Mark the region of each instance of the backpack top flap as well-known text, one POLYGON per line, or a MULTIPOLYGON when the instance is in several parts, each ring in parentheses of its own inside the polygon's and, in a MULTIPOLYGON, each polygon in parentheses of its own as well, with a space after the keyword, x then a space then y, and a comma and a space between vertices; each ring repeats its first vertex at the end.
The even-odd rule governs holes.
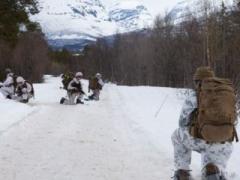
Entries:
POLYGON ((70 72, 68 73, 63 74, 62 79, 62 80, 63 87, 66 91, 69 84, 73 79, 74 78, 74 74, 70 72))
POLYGON ((26 83, 28 83, 31 87, 31 88, 30 94, 33 96, 35 96, 35 91, 34 90, 33 83, 29 81, 26 81, 26 83))
POLYGON ((91 78, 89 81, 89 89, 95 90, 96 88, 97 90, 97 85, 98 83, 96 78, 94 77, 95 78, 91 78))
POLYGON ((232 136, 233 132, 234 124, 237 118, 235 104, 236 106, 236 98, 234 89, 232 84, 230 80, 217 78, 210 78, 203 81, 201 87, 199 91, 198 104, 198 117, 197 119, 200 133, 205 140, 210 141, 223 141, 227 139, 231 139, 230 135, 232 136))

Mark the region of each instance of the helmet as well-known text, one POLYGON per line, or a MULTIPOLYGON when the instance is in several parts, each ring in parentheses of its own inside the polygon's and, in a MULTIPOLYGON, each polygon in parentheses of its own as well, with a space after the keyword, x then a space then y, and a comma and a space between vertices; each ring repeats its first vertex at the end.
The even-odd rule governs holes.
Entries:
POLYGON ((82 77, 83 75, 83 73, 81 72, 77 72, 75 75, 75 77, 82 77))
POLYGON ((215 76, 214 72, 212 71, 210 67, 201 67, 197 68, 197 69, 194 75, 193 79, 196 81, 202 80, 206 78, 211 78, 215 76))
POLYGON ((14 75, 14 73, 8 73, 7 76, 9 77, 13 77, 14 75))
POLYGON ((94 76, 97 78, 101 78, 103 76, 99 73, 98 73, 94 76))
POLYGON ((6 68, 5 70, 6 74, 11 73, 12 73, 12 70, 10 68, 6 68))
POLYGON ((17 83, 24 83, 25 81, 23 77, 19 76, 18 76, 16 80, 17 83))

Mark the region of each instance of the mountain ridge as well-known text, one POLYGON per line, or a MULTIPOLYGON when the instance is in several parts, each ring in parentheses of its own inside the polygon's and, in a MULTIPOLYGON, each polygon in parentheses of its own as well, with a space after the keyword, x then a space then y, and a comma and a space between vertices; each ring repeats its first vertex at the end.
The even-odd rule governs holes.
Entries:
MULTIPOLYGON (((110 9, 106 8, 100 0, 38 0, 40 13, 31 17, 32 20, 38 22, 41 26, 44 33, 49 41, 51 45, 61 48, 65 45, 72 45, 79 40, 79 44, 83 44, 80 42, 94 42, 97 38, 101 37, 110 36, 117 33, 124 33, 139 30, 149 26, 153 23, 153 18, 144 5, 137 1, 125 2, 118 2, 112 5, 110 9)), ((81 49, 81 46, 78 48, 81 49)))

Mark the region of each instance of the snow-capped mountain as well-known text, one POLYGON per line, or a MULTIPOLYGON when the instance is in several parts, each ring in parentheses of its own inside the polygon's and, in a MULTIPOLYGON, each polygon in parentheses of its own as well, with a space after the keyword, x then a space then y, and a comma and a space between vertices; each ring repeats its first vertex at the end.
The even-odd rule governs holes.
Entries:
POLYGON ((114 34, 117 32, 123 33, 138 30, 150 25, 153 21, 153 18, 146 8, 140 2, 136 1, 130 1, 132 2, 124 1, 115 2, 110 8, 106 8, 103 3, 99 0, 38 0, 40 13, 36 15, 32 16, 32 20, 39 22, 41 26, 43 31, 51 44, 58 47, 69 46, 67 45, 74 46, 76 43, 79 46, 83 46, 88 43, 94 41, 99 37, 109 36, 114 34))
POLYGON ((127 31, 132 31, 137 30, 144 27, 145 26, 149 26, 150 22, 152 22, 153 19, 147 8, 143 5, 138 3, 138 2, 127 1, 123 1, 115 4, 110 8, 109 13, 110 20, 116 22, 119 27, 121 27, 127 31))

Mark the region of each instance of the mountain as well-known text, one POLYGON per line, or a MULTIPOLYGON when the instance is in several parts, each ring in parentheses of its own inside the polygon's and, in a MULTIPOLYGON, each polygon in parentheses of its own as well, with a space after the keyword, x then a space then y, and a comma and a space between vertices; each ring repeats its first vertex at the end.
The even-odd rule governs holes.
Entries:
POLYGON ((153 19, 147 8, 143 5, 136 1, 123 1, 115 4, 110 8, 109 12, 109 16, 110 20, 114 22, 125 31, 133 31, 141 29, 144 27, 149 26, 153 19))
POLYGON ((150 26, 153 21, 153 18, 144 5, 137 1, 130 1, 132 2, 124 1, 115 2, 108 8, 99 0, 38 0, 40 13, 31 17, 32 20, 39 22, 50 44, 51 45, 57 48, 68 47, 75 47, 74 50, 81 49, 85 45, 95 41, 98 37, 110 36, 118 32, 122 33, 139 30, 147 26, 150 26))

